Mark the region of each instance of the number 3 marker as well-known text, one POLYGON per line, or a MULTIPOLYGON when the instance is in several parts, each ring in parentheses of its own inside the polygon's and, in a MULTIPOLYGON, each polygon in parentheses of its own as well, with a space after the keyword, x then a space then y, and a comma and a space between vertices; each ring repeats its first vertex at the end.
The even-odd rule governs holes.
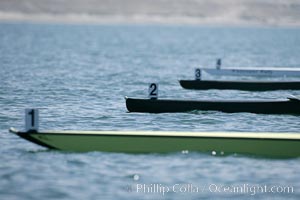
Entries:
POLYGON ((198 67, 196 70, 195 68, 195 80, 201 80, 201 71, 198 67))

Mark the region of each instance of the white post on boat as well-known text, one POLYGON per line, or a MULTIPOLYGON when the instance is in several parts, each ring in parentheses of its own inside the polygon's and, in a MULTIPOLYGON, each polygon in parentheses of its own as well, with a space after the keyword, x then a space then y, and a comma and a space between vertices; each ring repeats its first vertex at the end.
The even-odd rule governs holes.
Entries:
POLYGON ((156 100, 158 97, 158 84, 156 83, 150 83, 148 91, 148 97, 151 99, 156 100))
POLYGON ((216 62, 216 69, 220 70, 221 68, 222 62, 221 58, 218 58, 216 62))
POLYGON ((26 132, 31 131, 38 131, 39 125, 39 113, 38 109, 25 109, 25 130, 26 132))
POLYGON ((195 80, 201 80, 201 69, 197 68, 195 70, 195 80))

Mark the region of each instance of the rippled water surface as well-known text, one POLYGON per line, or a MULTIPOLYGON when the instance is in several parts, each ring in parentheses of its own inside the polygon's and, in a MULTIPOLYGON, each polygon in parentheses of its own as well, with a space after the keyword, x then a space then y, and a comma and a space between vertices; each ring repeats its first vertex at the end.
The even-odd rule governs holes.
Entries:
MULTIPOLYGON (((227 113, 195 111, 187 113, 157 114, 127 113, 124 97, 147 97, 148 83, 159 82, 159 98, 194 99, 257 99, 286 98, 289 94, 300 95, 300 91, 251 92, 227 90, 191 91, 181 89, 177 81, 182 78, 193 78, 194 67, 214 67, 216 58, 222 57, 224 67, 300 67, 300 29, 290 28, 230 28, 216 27, 117 25, 112 26, 17 24, 1 24, 0 25, 0 146, 0 199, 227 199, 231 198, 244 199, 252 198, 269 199, 300 199, 299 158, 285 160, 260 158, 238 155, 222 157, 193 152, 176 152, 168 154, 131 154, 96 152, 77 153, 48 150, 8 133, 8 127, 13 126, 20 129, 24 127, 24 108, 40 108, 40 129, 105 130, 162 130, 185 131, 247 131, 290 132, 299 133, 300 126, 299 115, 261 115, 246 113, 227 113), (255 192, 255 185, 280 188, 278 192, 255 192), (233 186, 245 187, 243 191, 225 192, 224 188, 233 186), (280 191, 287 186, 293 191, 280 191)), ((204 78, 211 79, 216 78, 204 73, 204 78)))

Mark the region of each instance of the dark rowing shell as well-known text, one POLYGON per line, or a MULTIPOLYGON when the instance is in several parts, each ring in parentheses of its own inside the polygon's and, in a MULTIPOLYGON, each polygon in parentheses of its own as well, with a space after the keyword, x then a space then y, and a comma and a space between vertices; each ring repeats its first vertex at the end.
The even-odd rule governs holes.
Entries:
POLYGON ((225 101, 211 100, 213 101, 205 100, 196 101, 188 100, 169 100, 163 99, 157 100, 128 98, 126 96, 126 106, 129 112, 159 113, 178 112, 185 112, 195 110, 216 111, 220 111, 229 113, 242 112, 246 112, 262 114, 300 114, 300 102, 298 99, 276 100, 256 100, 248 101, 237 100, 231 101, 225 101))
POLYGON ((257 91, 280 90, 300 90, 300 81, 227 81, 205 80, 179 80, 180 84, 183 88, 188 89, 202 90, 211 89, 231 89, 238 90, 257 91))

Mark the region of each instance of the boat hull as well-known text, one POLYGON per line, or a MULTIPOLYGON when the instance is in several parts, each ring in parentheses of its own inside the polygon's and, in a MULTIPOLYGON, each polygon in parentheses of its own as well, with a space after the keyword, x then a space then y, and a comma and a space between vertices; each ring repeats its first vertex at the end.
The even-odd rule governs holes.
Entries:
POLYGON ((232 89, 237 90, 256 91, 280 90, 300 90, 300 81, 280 81, 282 82, 276 81, 225 81, 205 80, 179 80, 180 84, 183 88, 188 89, 202 90, 213 89, 232 89))
POLYGON ((253 68, 239 69, 227 68, 218 69, 208 68, 204 68, 200 70, 202 70, 207 73, 214 75, 237 76, 249 76, 268 77, 300 77, 300 69, 292 68, 287 68, 289 69, 283 68, 267 68, 261 69, 253 68))
POLYGON ((33 132, 22 132, 15 130, 9 130, 27 140, 45 147, 59 150, 80 152, 95 151, 133 153, 163 153, 187 151, 196 151, 219 155, 240 154, 270 157, 274 157, 287 158, 300 156, 300 137, 298 134, 286 133, 263 133, 213 132, 174 132, 120 131, 55 131, 33 132))
POLYGON ((215 111, 220 111, 229 113, 242 112, 246 112, 262 114, 300 114, 300 100, 278 100, 272 101, 268 100, 248 101, 204 101, 174 100, 162 100, 142 99, 126 98, 126 106, 129 112, 135 112, 156 113, 179 112, 186 112, 194 110, 215 111))

